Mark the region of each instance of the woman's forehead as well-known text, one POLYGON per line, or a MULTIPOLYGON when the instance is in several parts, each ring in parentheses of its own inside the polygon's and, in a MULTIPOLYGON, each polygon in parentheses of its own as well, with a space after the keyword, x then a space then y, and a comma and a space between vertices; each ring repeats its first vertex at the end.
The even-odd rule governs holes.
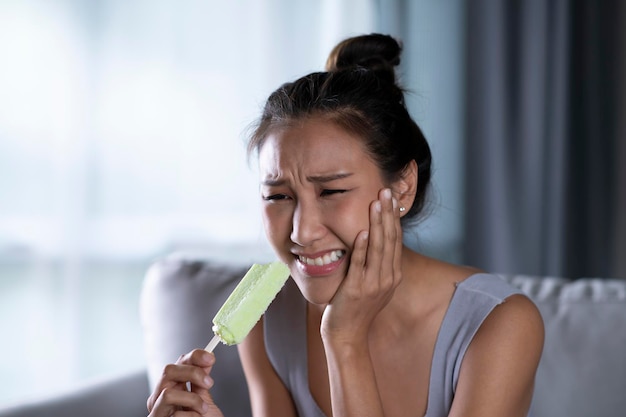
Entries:
POLYGON ((321 162, 325 160, 350 159, 364 156, 365 152, 361 139, 336 126, 319 123, 312 123, 305 125, 292 126, 273 131, 268 135, 261 148, 259 154, 261 160, 268 158, 274 161, 286 159, 291 160, 295 159, 304 161, 312 159, 321 162))
POLYGON ((340 172, 368 169, 374 164, 369 155, 365 152, 362 140, 344 129, 332 123, 316 121, 311 123, 294 125, 270 132, 259 151, 259 168, 263 177, 280 177, 287 171, 298 171, 307 176, 318 176, 333 175, 340 172))

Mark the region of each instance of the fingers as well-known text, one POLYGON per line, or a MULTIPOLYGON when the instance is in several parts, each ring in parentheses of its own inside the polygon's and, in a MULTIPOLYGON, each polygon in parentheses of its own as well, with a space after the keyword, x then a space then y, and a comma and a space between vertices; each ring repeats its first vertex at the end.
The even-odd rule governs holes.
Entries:
POLYGON ((179 358, 176 363, 186 364, 198 366, 203 367, 207 367, 212 366, 215 362, 215 357, 213 354, 206 351, 202 349, 196 349, 180 357, 179 358))
POLYGON ((401 217, 401 213, 399 209, 397 200, 394 198, 392 199, 393 205, 392 209, 394 218, 396 219, 394 223, 396 231, 395 236, 395 246, 393 266, 394 266, 394 279, 397 280, 401 279, 401 263, 403 247, 403 237, 402 226, 400 221, 401 217))
POLYGON ((201 349, 196 349, 184 355, 183 355, 177 360, 176 365, 180 365, 171 367, 172 376, 183 378, 187 377, 187 371, 191 374, 191 378, 184 380, 189 382, 193 385, 203 386, 205 388, 210 388, 212 385, 212 381, 209 375, 211 369, 215 362, 215 358, 214 354, 201 349))
POLYGON ((152 408, 149 407, 150 417, 170 416, 177 411, 194 411, 200 414, 203 414, 207 412, 210 406, 202 397, 196 393, 189 392, 185 390, 171 388, 167 388, 162 391, 161 392, 152 408))
POLYGON ((212 404, 212 400, 208 391, 213 385, 213 381, 209 374, 216 359, 213 354, 199 349, 197 349, 180 357, 175 364, 170 364, 165 367, 156 389, 148 399, 147 406, 151 417, 164 416, 169 416, 178 411, 194 411, 202 414, 206 412, 212 404))
POLYGON ((398 247, 399 215, 398 203, 392 197, 391 189, 383 189, 379 194, 379 198, 382 207, 381 216, 383 244, 381 270, 381 275, 392 280, 395 278, 395 258, 398 247))
POLYGON ((370 208, 370 236, 368 244, 367 257, 367 268, 369 273, 379 276, 379 283, 385 286, 390 285, 394 286, 400 275, 400 266, 402 246, 402 235, 399 211, 397 202, 392 197, 391 191, 386 188, 379 192, 379 199, 373 202, 370 208))
POLYGON ((361 231, 357 236, 355 242, 352 253, 350 263, 350 271, 363 271, 365 267, 368 248, 369 231, 361 231))
MULTIPOLYGON (((372 202, 370 206, 370 219, 369 238, 366 259, 367 257, 366 264, 367 272, 379 275, 381 272, 380 268, 385 244, 383 230, 384 229, 383 214, 384 202, 382 198, 383 190, 379 194, 379 199, 372 202)), ((368 278, 364 276, 363 278, 368 278)))

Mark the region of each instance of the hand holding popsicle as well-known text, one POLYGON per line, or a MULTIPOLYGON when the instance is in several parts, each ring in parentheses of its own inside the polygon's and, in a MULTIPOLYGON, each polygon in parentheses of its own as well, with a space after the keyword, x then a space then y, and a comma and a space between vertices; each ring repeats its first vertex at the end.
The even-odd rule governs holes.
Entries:
POLYGON ((215 361, 214 356, 200 349, 197 349, 182 356, 173 364, 166 366, 156 388, 147 401, 147 406, 150 413, 148 417, 167 417, 182 412, 186 415, 194 412, 204 417, 223 417, 222 413, 215 404, 209 391, 213 384, 210 374, 215 361))
MULTIPOLYGON (((237 344, 243 340, 261 317, 289 277, 289 270, 286 265, 278 262, 261 265, 257 264, 253 265, 230 295, 213 320, 215 335, 204 350, 211 352, 220 341, 230 345, 237 344)), ((214 404, 209 391, 213 383, 210 373, 215 357, 199 349, 180 357, 176 363, 166 367, 157 388, 148 400, 148 407, 151 417, 169 416, 173 411, 195 411, 206 417, 222 417, 222 413, 214 404)))

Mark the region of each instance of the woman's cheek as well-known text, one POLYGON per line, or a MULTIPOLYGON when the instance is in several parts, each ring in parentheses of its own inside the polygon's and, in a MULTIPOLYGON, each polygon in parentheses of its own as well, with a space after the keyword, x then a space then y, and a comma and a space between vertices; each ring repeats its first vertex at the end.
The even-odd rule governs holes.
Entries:
POLYGON ((287 239, 288 239, 291 232, 291 219, 288 210, 284 207, 279 207, 276 205, 268 204, 263 210, 262 218, 266 235, 272 246, 277 247, 287 239))
POLYGON ((369 230, 369 209, 367 205, 363 209, 363 204, 347 204, 333 208, 333 216, 336 220, 336 225, 335 230, 346 238, 343 238, 351 247, 360 231, 365 230, 369 230))

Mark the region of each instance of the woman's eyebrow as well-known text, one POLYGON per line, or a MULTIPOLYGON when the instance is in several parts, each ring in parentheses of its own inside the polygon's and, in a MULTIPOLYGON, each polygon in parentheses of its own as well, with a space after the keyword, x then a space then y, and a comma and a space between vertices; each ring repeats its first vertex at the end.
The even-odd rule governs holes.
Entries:
MULTIPOLYGON (((318 175, 307 176, 307 181, 315 183, 325 183, 346 178, 354 174, 350 172, 345 173, 338 173, 318 175)), ((285 184, 287 180, 280 178, 267 178, 262 180, 261 184, 269 187, 276 186, 281 186, 285 184)))
POLYGON ((349 172, 345 172, 347 173, 337 173, 325 175, 320 175, 308 176, 307 179, 308 181, 316 183, 325 183, 330 182, 336 180, 343 179, 349 177, 353 175, 353 173, 349 172))
POLYGON ((262 185, 269 186, 280 186, 284 184, 286 180, 282 179, 277 179, 267 178, 269 179, 264 179, 261 183, 262 185))

